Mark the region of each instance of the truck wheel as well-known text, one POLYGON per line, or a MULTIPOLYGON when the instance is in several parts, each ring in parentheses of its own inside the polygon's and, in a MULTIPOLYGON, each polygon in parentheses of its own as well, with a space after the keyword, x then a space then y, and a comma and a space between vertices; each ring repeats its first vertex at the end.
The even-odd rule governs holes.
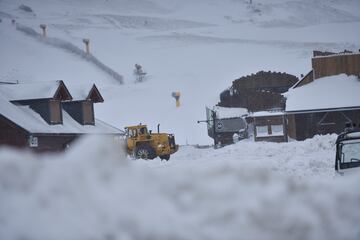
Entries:
POLYGON ((164 155, 161 155, 160 158, 162 160, 164 160, 168 161, 170 159, 170 155, 168 154, 164 155))
POLYGON ((143 146, 139 146, 136 148, 135 155, 136 158, 147 159, 154 159, 156 156, 155 152, 153 148, 147 145, 141 145, 143 146))

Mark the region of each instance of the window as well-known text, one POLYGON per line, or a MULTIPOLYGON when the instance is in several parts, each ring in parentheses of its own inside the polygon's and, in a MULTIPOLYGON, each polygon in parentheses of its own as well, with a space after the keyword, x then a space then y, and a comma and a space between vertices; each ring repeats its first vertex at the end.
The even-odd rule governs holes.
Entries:
POLYGON ((284 136, 284 134, 283 125, 279 124, 275 125, 270 125, 256 126, 256 132, 257 137, 263 137, 280 136, 284 136))
POLYGON ((343 163, 347 163, 360 162, 360 140, 349 140, 351 141, 344 142, 341 149, 341 162, 343 163))
POLYGON ((50 100, 49 104, 50 106, 50 123, 53 124, 61 124, 62 122, 61 108, 60 101, 54 100, 50 100))
POLYGON ((94 124, 94 120, 93 107, 92 102, 88 101, 84 102, 83 103, 83 120, 84 124, 94 124))
POLYGON ((280 124, 278 125, 271 125, 272 135, 275 136, 282 136, 284 135, 283 126, 284 125, 280 125, 280 124))
POLYGON ((256 126, 256 133, 257 137, 260 137, 269 136, 268 131, 268 126, 266 125, 264 126, 256 126))

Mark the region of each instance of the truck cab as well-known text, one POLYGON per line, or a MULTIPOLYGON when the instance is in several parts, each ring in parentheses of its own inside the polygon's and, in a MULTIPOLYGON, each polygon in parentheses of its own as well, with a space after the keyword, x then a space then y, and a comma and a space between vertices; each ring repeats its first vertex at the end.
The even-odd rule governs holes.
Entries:
POLYGON ((351 172, 358 172, 360 175, 360 129, 350 129, 339 135, 336 141, 336 153, 335 166, 335 170, 340 173, 351 172))

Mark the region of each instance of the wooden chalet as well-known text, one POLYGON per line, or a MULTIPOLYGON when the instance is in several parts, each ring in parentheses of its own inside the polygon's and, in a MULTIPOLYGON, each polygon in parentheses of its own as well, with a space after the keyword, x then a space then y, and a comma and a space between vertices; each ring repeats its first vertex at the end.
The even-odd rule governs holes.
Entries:
POLYGON ((312 69, 306 76, 293 86, 287 94, 286 107, 285 111, 287 122, 288 134, 291 139, 302 140, 312 137, 317 134, 341 133, 347 125, 358 126, 360 122, 360 53, 354 53, 346 51, 338 54, 327 52, 322 52, 314 51, 314 56, 312 59, 312 69))
POLYGON ((95 118, 93 104, 105 101, 95 85, 88 87, 81 85, 75 85, 69 90, 63 81, 57 81, 55 82, 42 82, 23 84, 0 84, 0 145, 5 145, 24 148, 27 147, 39 152, 48 151, 59 151, 64 149, 76 139, 85 134, 95 134, 118 135, 122 134, 120 130, 101 121, 95 118))

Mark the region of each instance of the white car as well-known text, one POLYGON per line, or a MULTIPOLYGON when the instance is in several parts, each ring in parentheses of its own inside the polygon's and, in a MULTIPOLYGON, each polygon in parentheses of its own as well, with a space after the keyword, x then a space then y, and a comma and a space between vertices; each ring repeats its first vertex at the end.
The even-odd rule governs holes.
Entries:
POLYGON ((338 136, 336 143, 336 153, 335 170, 340 173, 349 172, 360 172, 360 129, 352 129, 346 131, 338 136))

